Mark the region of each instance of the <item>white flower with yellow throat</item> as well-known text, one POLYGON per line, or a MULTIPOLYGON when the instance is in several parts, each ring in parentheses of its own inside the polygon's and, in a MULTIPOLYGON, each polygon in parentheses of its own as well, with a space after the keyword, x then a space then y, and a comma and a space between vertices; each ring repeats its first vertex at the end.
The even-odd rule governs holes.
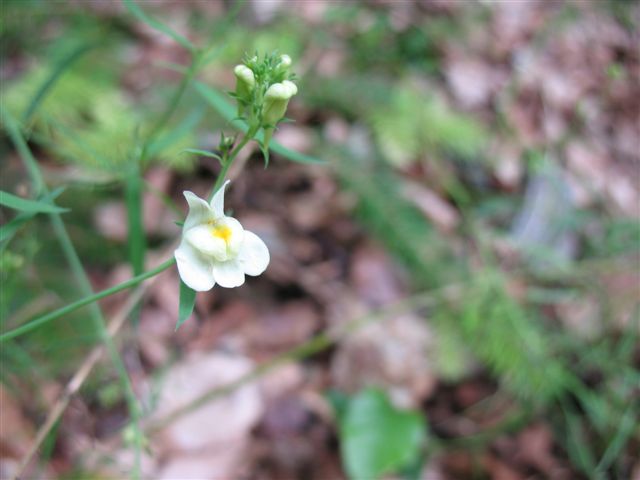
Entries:
POLYGON ((268 267, 270 259, 268 248, 257 235, 243 228, 239 221, 224 214, 224 195, 228 181, 216 192, 210 203, 189 191, 185 191, 184 195, 189 205, 189 212, 184 224, 181 244, 174 253, 180 277, 187 286, 196 291, 208 291, 216 284, 228 288, 238 287, 244 283, 245 275, 258 276, 268 267))

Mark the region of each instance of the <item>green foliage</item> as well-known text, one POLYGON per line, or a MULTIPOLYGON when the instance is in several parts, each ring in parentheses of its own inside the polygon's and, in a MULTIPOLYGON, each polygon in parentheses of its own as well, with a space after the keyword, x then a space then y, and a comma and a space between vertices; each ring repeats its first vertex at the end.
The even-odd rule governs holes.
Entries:
POLYGON ((559 396, 563 391, 569 378, 568 370, 557 357, 549 344, 547 335, 532 317, 531 313, 526 311, 507 293, 503 280, 497 272, 487 270, 476 273, 465 295, 465 301, 458 307, 453 308, 449 321, 458 323, 463 337, 471 349, 493 372, 506 388, 516 396, 528 401, 543 403, 548 403, 559 396))
POLYGON ((339 431, 341 446, 341 452, 345 468, 350 478, 373 480, 385 474, 398 471, 416 462, 425 439, 425 423, 423 417, 417 412, 397 409, 390 402, 385 393, 374 389, 369 389, 361 392, 341 406, 342 413, 339 417, 339 431))
POLYGON ((180 326, 190 317, 193 311, 195 303, 196 296, 196 292, 190 288, 181 280, 180 281, 179 307, 178 314, 178 320, 175 328, 176 332, 180 326))
POLYGON ((381 149, 386 158, 396 166, 404 166, 429 151, 444 153, 450 153, 462 158, 471 159, 478 157, 488 137, 487 133, 478 122, 470 117, 453 112, 442 99, 425 93, 415 86, 402 84, 394 88, 387 106, 374 111, 371 116, 371 123, 381 149))
POLYGON ((460 259, 455 257, 450 247, 425 218, 402 194, 402 180, 388 165, 370 156, 356 159, 342 151, 335 151, 339 159, 335 164, 336 171, 347 189, 355 193, 358 201, 358 216, 372 233, 385 244, 388 249, 404 262, 419 287, 434 288, 459 277, 461 264, 460 259))
MULTIPOLYGON (((118 175, 126 172, 135 152, 137 139, 143 135, 148 126, 145 120, 122 94, 111 73, 98 69, 94 72, 95 60, 88 60, 71 65, 63 74, 44 65, 36 68, 7 88, 6 106, 15 116, 30 111, 30 106, 44 84, 49 84, 51 75, 55 75, 57 79, 48 89, 32 116, 32 138, 46 146, 61 159, 90 169, 106 171, 118 175)), ((175 168, 184 168, 190 164, 189 159, 178 153, 193 142, 193 132, 182 130, 182 135, 156 152, 155 159, 175 168)), ((166 135, 172 134, 171 129, 166 129, 166 135)))

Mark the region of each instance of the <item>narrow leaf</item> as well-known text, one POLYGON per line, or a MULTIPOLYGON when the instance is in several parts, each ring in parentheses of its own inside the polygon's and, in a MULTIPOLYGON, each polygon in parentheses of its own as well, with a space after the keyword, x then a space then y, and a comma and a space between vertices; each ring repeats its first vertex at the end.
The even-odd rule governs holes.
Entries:
POLYGON ((175 330, 177 331, 180 326, 190 317, 193 311, 195 303, 196 292, 190 288, 180 280, 180 293, 179 304, 178 321, 176 325, 175 330))
POLYGON ((207 150, 193 149, 189 148, 182 151, 185 153, 189 153, 202 156, 214 158, 221 162, 222 163, 223 162, 222 158, 218 155, 212 152, 206 151, 207 150))
POLYGON ((59 207, 49 202, 22 198, 1 190, 0 191, 0 205, 22 212, 31 213, 60 213, 69 211, 69 209, 59 207))
POLYGON ((167 149, 193 131, 204 115, 204 108, 197 108, 187 116, 178 124, 173 127, 163 136, 151 143, 148 148, 148 156, 152 157, 167 149))
POLYGON ((87 52, 95 47, 95 44, 81 44, 60 60, 54 67, 51 73, 39 88, 24 113, 22 119, 24 123, 28 123, 34 113, 35 113, 47 94, 55 84, 61 75, 74 63, 87 52))
MULTIPOLYGON (((20 227, 31 219, 36 215, 36 212, 24 212, 19 214, 9 222, 1 226, 0 227, 0 242, 2 245, 0 251, 6 246, 12 237, 16 234, 20 227)), ((54 200, 64 191, 65 187, 59 187, 50 192, 41 199, 41 200, 50 204, 54 200)))
POLYGON ((192 52, 196 51, 196 47, 186 38, 173 30, 166 25, 150 17, 132 0, 123 0, 124 5, 129 11, 131 13, 140 20, 155 29, 169 36, 184 47, 192 52))

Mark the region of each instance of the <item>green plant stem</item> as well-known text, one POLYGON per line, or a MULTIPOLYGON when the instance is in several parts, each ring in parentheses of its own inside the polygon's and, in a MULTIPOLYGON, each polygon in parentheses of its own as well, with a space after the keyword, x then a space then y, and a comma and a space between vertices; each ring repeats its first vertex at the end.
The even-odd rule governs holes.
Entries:
POLYGON ((172 266, 175 262, 175 258, 171 258, 153 269, 114 286, 78 300, 47 314, 40 316, 26 324, 0 335, 0 343, 18 337, 39 327, 49 322, 72 312, 82 307, 114 294, 132 287, 158 274, 172 266))
MULTIPOLYGON (((110 356, 124 389, 128 407, 135 428, 136 459, 133 478, 140 478, 140 455, 142 448, 142 433, 139 426, 140 412, 133 388, 124 364, 108 333, 105 320, 99 307, 93 303, 90 309, 91 319, 94 327, 98 332, 110 356)), ((81 293, 86 296, 93 295, 92 287, 59 213, 49 213, 50 218, 54 232, 57 237, 81 293)), ((19 130, 14 120, 5 112, 4 117, 11 137, 22 158, 30 174, 34 189, 39 189, 39 193, 48 194, 48 190, 39 166, 19 130)))
POLYGON ((257 127, 251 127, 243 137, 241 141, 229 154, 224 156, 223 159, 222 168, 218 176, 209 196, 209 200, 210 202, 213 196, 223 184, 229 169, 240 151, 253 139, 258 129, 257 127))
MULTIPOLYGON (((140 165, 136 163, 132 172, 125 182, 125 197, 127 209, 128 233, 128 245, 129 261, 131 265, 134 277, 144 272, 145 253, 147 247, 143 221, 143 180, 140 170, 140 165)), ((131 318, 134 324, 138 324, 140 309, 138 305, 131 311, 131 318)))

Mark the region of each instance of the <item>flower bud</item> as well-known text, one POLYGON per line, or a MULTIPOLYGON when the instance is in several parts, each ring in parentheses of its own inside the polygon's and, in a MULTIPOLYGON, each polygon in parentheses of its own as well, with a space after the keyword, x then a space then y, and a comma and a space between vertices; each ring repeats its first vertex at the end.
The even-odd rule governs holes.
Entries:
POLYGON ((225 132, 221 132, 220 142, 218 147, 221 152, 225 152, 230 151, 235 143, 236 139, 236 135, 228 136, 223 133, 225 132))
POLYGON ((241 115, 243 105, 249 102, 250 96, 255 86, 255 77, 253 71, 245 65, 237 65, 234 69, 234 73, 236 77, 236 90, 235 92, 237 96, 238 106, 238 115, 241 115))
POLYGON ((281 83, 276 83, 270 86, 267 91, 264 98, 263 121, 264 125, 274 125, 284 117, 290 98, 297 93, 297 87, 292 81, 285 80, 281 83))
POLYGON ((270 86, 267 91, 264 98, 263 115, 262 119, 265 133, 264 140, 264 148, 267 148, 273 132, 275 125, 284 117, 290 98, 297 93, 297 87, 293 82, 285 80, 281 83, 276 83, 270 86))
POLYGON ((280 56, 280 61, 278 65, 278 68, 283 71, 284 71, 288 70, 292 63, 291 57, 285 54, 284 54, 280 56))

